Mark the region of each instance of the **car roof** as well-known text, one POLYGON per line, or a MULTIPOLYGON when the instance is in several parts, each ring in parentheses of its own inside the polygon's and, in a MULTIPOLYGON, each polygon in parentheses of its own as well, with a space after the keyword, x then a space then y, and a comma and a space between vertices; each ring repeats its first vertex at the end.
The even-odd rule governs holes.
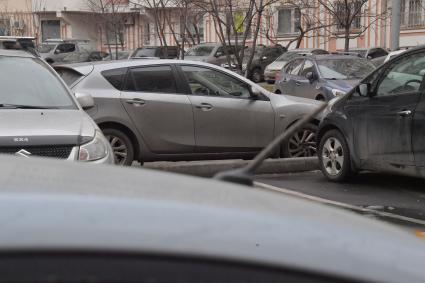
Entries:
POLYGON ((24 50, 6 49, 0 49, 0 56, 13 57, 17 57, 32 58, 36 58, 34 55, 29 52, 23 51, 24 50))
POLYGON ((322 50, 324 49, 316 48, 300 48, 296 49, 291 49, 286 52, 304 52, 309 53, 316 50, 322 50))
MULTIPOLYGON (((93 68, 100 71, 120 68, 124 68, 140 66, 147 65, 151 65, 176 64, 184 64, 204 66, 210 67, 219 68, 218 66, 198 61, 185 60, 167 59, 151 59, 149 58, 143 59, 133 58, 135 59, 130 59, 107 61, 88 62, 72 64, 60 65, 56 67, 65 68, 69 68, 79 72, 82 74, 87 73, 87 70, 91 69, 92 71, 93 68)), ((230 72, 226 69, 222 69, 228 72, 230 72)))
POLYGON ((13 157, 0 157, 0 227, 0 253, 25 250, 51 251, 130 252, 134 254, 166 255, 243 262, 267 266, 282 267, 380 282, 424 282, 425 271, 422 267, 425 257, 425 242, 391 226, 347 212, 270 191, 211 180, 140 169, 72 163, 54 160, 24 159, 13 157))

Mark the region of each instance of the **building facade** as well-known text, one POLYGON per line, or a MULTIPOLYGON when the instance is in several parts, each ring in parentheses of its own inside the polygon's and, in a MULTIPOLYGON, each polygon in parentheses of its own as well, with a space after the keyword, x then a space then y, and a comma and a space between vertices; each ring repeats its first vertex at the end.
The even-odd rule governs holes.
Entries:
MULTIPOLYGON (((219 42, 218 25, 213 16, 207 13, 195 16, 189 15, 186 20, 186 25, 182 24, 181 15, 176 7, 171 6, 163 7, 152 5, 155 0, 140 0, 138 4, 128 0, 107 0, 116 1, 113 11, 110 7, 104 11, 90 4, 91 0, 0 0, 0 35, 33 36, 40 42, 54 38, 74 38, 91 40, 98 50, 106 50, 112 46, 121 49, 133 49, 146 45, 175 45, 180 42, 183 33, 195 43, 192 29, 196 29, 197 42, 219 42), (187 21, 193 22, 187 26, 187 21)), ((313 16, 325 26, 333 20, 323 7, 302 11, 282 0, 266 8, 260 20, 261 24, 257 44, 269 45, 278 44, 285 46, 293 42, 288 48, 294 48, 298 32, 298 26, 305 24, 306 19, 302 14, 313 16)), ((354 38, 350 40, 350 48, 361 48, 378 46, 390 48, 391 38, 391 13, 392 9, 390 0, 369 0, 362 10, 362 16, 353 22, 354 38), (383 14, 388 16, 379 18, 374 16, 383 14), (358 35, 361 29, 366 30, 358 35)), ((400 46, 413 46, 425 43, 425 0, 402 0, 400 46)), ((332 51, 344 49, 344 39, 336 32, 330 28, 322 28, 307 32, 300 44, 300 48, 321 48, 332 51)), ((253 39, 250 35, 246 44, 251 44, 253 39)))

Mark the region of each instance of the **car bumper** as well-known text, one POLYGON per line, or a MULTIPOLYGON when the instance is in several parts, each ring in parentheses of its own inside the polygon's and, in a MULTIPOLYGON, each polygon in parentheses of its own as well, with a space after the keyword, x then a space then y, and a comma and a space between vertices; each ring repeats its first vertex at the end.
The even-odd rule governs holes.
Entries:
MULTIPOLYGON (((104 158, 97 160, 85 162, 83 163, 94 164, 108 164, 112 165, 115 164, 115 160, 112 149, 110 148, 109 147, 107 155, 104 158)), ((78 161, 79 151, 79 146, 75 146, 72 150, 70 155, 67 160, 76 162, 78 161)))

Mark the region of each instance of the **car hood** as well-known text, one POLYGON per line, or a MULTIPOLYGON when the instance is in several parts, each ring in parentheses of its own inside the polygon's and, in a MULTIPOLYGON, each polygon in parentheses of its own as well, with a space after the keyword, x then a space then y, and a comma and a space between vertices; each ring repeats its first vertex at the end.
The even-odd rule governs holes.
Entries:
POLYGON ((347 92, 349 91, 357 85, 360 81, 360 79, 357 79, 353 80, 329 80, 328 79, 327 84, 329 88, 343 90, 341 91, 347 92))
POLYGON ((285 61, 274 61, 274 62, 268 65, 267 68, 269 70, 281 70, 287 62, 285 61))
POLYGON ((92 139, 94 135, 96 127, 94 123, 91 119, 85 112, 78 110, 0 110, 0 120, 8 122, 6 123, 0 123, 0 146, 20 146, 22 145, 29 146, 53 144, 61 145, 79 145, 92 139))

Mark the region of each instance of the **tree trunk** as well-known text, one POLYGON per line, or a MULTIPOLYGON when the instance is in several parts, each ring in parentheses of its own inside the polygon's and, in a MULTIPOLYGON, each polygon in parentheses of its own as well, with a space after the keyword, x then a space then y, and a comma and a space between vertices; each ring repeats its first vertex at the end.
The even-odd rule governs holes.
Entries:
POLYGON ((346 27, 345 29, 345 33, 344 37, 345 41, 345 46, 344 51, 347 52, 349 51, 350 37, 350 27, 346 27))

